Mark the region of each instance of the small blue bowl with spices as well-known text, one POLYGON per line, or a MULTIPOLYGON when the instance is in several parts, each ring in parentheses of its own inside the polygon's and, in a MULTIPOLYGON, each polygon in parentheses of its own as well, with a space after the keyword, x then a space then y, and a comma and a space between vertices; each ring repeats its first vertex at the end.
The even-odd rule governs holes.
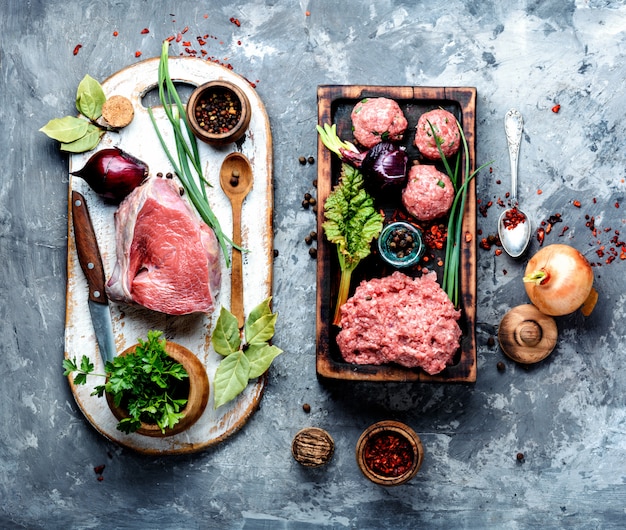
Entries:
POLYGON ((378 239, 378 247, 381 258, 389 264, 397 268, 403 268, 415 265, 420 261, 425 252, 425 246, 421 230, 410 223, 403 221, 397 221, 386 225, 381 232, 378 239))

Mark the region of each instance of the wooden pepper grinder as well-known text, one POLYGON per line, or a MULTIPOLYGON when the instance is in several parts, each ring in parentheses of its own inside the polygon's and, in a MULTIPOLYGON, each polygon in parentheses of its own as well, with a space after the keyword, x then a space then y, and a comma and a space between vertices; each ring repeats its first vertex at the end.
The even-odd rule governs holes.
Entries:
POLYGON ((502 319, 498 331, 498 338, 502 349, 507 356, 517 362, 525 364, 536 363, 546 358, 553 350, 557 342, 558 334, 556 323, 553 318, 542 313, 533 304, 524 304, 511 309, 502 319))

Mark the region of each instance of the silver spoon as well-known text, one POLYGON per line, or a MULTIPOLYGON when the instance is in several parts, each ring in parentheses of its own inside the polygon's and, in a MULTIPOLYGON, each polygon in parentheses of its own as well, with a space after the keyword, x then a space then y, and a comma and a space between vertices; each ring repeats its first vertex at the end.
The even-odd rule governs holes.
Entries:
POLYGON ((510 160, 511 172, 511 193, 510 200, 512 207, 504 211, 500 216, 498 223, 498 232, 503 248, 511 257, 516 258, 523 254, 529 243, 531 232, 531 223, 527 216, 518 208, 517 191, 518 158, 523 128, 523 118, 519 111, 512 109, 507 112, 504 121, 510 160))

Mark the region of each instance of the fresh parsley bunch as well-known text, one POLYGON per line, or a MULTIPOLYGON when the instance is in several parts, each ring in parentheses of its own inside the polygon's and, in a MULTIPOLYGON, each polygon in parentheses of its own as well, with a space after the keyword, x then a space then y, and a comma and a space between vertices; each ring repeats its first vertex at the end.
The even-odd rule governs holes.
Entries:
POLYGON ((95 387, 91 395, 103 396, 105 392, 113 397, 114 404, 126 410, 129 415, 118 423, 117 429, 128 434, 139 430, 142 421, 157 424, 163 432, 177 424, 183 416, 182 412, 188 400, 179 396, 182 381, 189 376, 182 365, 167 355, 165 348, 165 339, 160 340, 162 331, 148 331, 148 341, 139 340, 135 351, 122 356, 117 356, 111 361, 107 362, 105 368, 106 374, 93 374, 94 366, 84 354, 78 367, 75 360, 65 359, 63 363, 65 377, 74 373, 74 384, 85 384, 89 374, 108 378, 106 382, 95 387))

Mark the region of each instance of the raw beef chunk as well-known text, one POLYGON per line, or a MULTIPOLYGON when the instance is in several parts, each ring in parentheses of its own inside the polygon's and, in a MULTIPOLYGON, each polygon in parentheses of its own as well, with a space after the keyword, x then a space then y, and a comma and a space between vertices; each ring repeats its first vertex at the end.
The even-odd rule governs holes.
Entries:
POLYGON ((212 229, 202 222, 194 210, 180 195, 178 186, 173 180, 160 178, 149 178, 144 184, 134 190, 120 205, 115 214, 117 264, 107 285, 107 293, 112 300, 145 307, 155 311, 172 315, 181 315, 199 312, 212 313, 221 281, 220 254, 217 239, 212 229))

